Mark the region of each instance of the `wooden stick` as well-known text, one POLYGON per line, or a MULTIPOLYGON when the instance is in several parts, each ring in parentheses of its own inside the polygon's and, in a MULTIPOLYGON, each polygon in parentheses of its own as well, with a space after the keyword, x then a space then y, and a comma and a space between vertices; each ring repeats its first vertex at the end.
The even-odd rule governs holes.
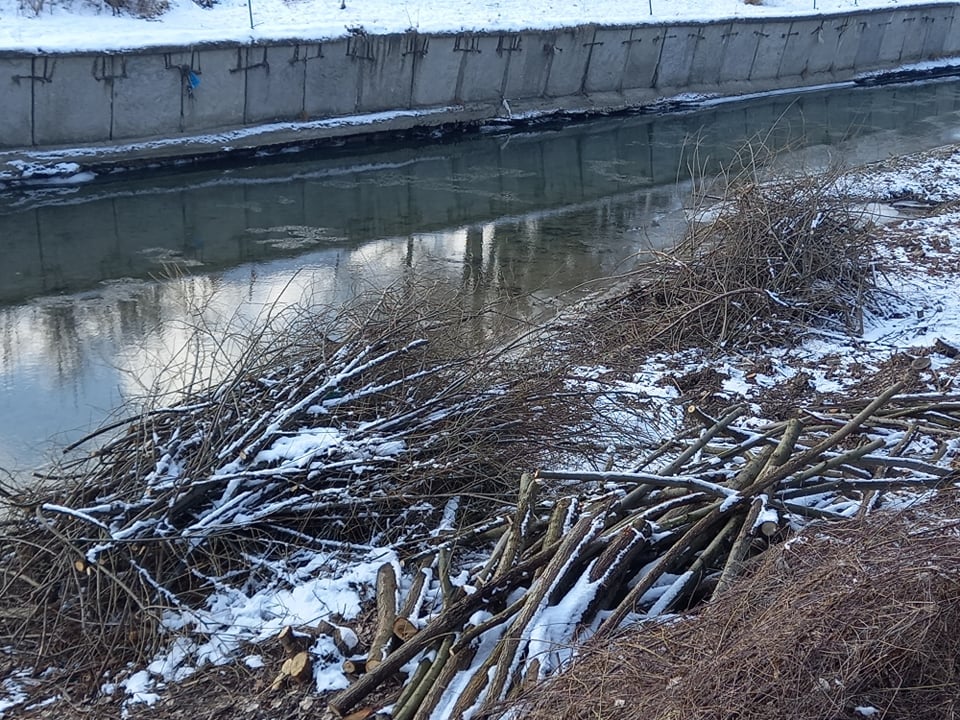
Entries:
POLYGON ((489 581, 495 574, 495 569, 499 566, 500 560, 505 551, 510 538, 511 533, 509 530, 501 535, 498 539, 486 562, 479 568, 473 577, 473 583, 476 585, 482 585, 489 581))
POLYGON ((763 492, 769 487, 792 475, 813 460, 832 448, 860 427, 875 411, 881 407, 904 386, 904 382, 898 382, 885 391, 842 427, 830 436, 813 447, 806 450, 793 457, 782 465, 770 467, 750 486, 742 491, 742 496, 749 497, 763 492))
POLYGON ((418 664, 416 670, 408 677, 394 706, 393 711, 393 716, 394 720, 406 712, 408 718, 416 709, 415 705, 408 711, 405 710, 409 703, 410 697, 415 693, 432 666, 434 661, 435 655, 425 654, 418 664))
POLYGON ((579 502, 574 496, 564 496, 555 505, 544 536, 544 547, 560 542, 568 529, 575 521, 579 513, 579 502))
POLYGON ((738 526, 739 518, 735 516, 730 518, 724 526, 713 538, 685 572, 670 587, 668 593, 661 597, 649 611, 648 616, 657 616, 669 611, 692 584, 699 581, 702 574, 720 551, 723 545, 738 526))
POLYGON ((664 476, 674 475, 692 457, 706 446, 712 439, 745 413, 746 407, 742 405, 738 405, 717 421, 671 463, 657 474, 664 476))
POLYGON ((427 690, 412 720, 428 720, 442 698, 445 692, 457 674, 462 671, 467 669, 475 654, 477 648, 469 647, 456 654, 448 651, 445 661, 437 674, 427 680, 427 690))
POLYGON ((449 649, 454 637, 449 635, 441 641, 434 658, 422 680, 414 686, 403 707, 397 707, 393 715, 394 720, 404 720, 421 716, 424 708, 424 700, 432 688, 436 685, 436 681, 449 657, 449 649))
POLYGON ((288 625, 283 628, 277 636, 278 640, 281 644, 287 657, 291 657, 306 650, 309 646, 312 640, 311 635, 296 632, 292 627, 288 625))
POLYGON ((496 583, 479 588, 472 594, 464 597, 452 606, 444 610, 411 639, 389 654, 375 670, 365 674, 356 682, 332 698, 328 706, 331 712, 338 717, 342 717, 416 655, 430 646, 434 641, 459 627, 477 609, 505 597, 523 582, 531 579, 534 571, 548 562, 558 548, 556 544, 545 548, 535 555, 519 563, 496 583))
POLYGON ((501 575, 514 565, 524 545, 530 526, 533 515, 533 509, 537 494, 538 484, 530 474, 524 472, 521 476, 517 507, 511 526, 507 543, 497 568, 496 575, 501 575))
MULTIPOLYGON (((476 705, 478 700, 490 682, 490 670, 499 665, 503 656, 503 644, 500 640, 489 655, 477 668, 455 702, 450 714, 450 718, 462 718, 467 711, 476 705)), ((489 698, 489 691, 486 696, 489 698)))
POLYGON ((549 596, 555 585, 561 583, 574 569, 578 551, 601 532, 606 518, 606 513, 595 515, 584 515, 570 531, 547 566, 527 594, 527 600, 517 615, 501 642, 503 646, 502 658, 490 683, 488 701, 496 702, 503 699, 514 669, 513 664, 519 653, 523 630, 541 608, 541 602, 549 596))
POLYGON ((705 481, 695 476, 663 476, 647 474, 629 473, 617 473, 574 471, 541 471, 541 477, 545 479, 570 480, 577 480, 602 483, 607 482, 625 483, 640 482, 648 486, 668 488, 680 488, 685 490, 703 492, 718 497, 724 498, 731 494, 729 489, 718 484, 705 481))
POLYGON ((368 672, 376 669, 382 662, 384 658, 389 652, 391 642, 393 638, 393 628, 396 617, 397 601, 397 583, 394 568, 391 563, 385 563, 378 569, 376 585, 376 597, 377 619, 375 632, 367 657, 366 668, 368 672))
POLYGON ((409 618, 419 615, 425 593, 429 586, 428 579, 431 574, 430 569, 434 561, 434 556, 421 558, 412 580, 411 585, 397 613, 398 617, 409 618))
POLYGON ((820 475, 832 469, 858 461, 862 456, 866 455, 883 446, 885 442, 881 437, 867 444, 824 460, 791 477, 787 482, 781 483, 781 487, 792 487, 800 485, 806 480, 815 476, 820 475))
POLYGON ((752 533, 753 527, 764 507, 764 500, 760 496, 753 499, 749 510, 743 519, 738 533, 729 552, 719 579, 713 593, 714 597, 718 596, 728 588, 743 569, 744 563, 749 553, 752 541, 752 533))
POLYGON ((510 605, 487 619, 475 625, 469 625, 464 630, 451 648, 451 652, 455 653, 459 653, 477 638, 489 630, 505 622, 519 611, 527 601, 526 596, 521 596, 510 605))
POLYGON ((732 512, 735 508, 736 503, 717 503, 712 504, 710 511, 687 530, 653 565, 628 592, 624 598, 599 627, 595 635, 597 639, 608 638, 613 634, 629 613, 634 611, 637 602, 676 561, 688 552, 693 542, 708 531, 723 515, 732 512))

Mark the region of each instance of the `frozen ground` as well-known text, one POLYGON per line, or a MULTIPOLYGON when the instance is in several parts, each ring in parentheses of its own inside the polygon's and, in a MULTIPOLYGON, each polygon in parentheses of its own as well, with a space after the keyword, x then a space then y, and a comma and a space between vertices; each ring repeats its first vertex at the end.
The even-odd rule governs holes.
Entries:
POLYGON ((149 20, 134 18, 126 11, 114 16, 109 0, 0 0, 0 50, 43 51, 116 50, 148 46, 183 45, 221 41, 249 41, 303 38, 318 40, 344 36, 351 29, 361 28, 370 33, 395 33, 413 29, 423 32, 491 31, 559 27, 585 23, 616 24, 654 23, 682 19, 702 20, 741 17, 803 15, 924 4, 913 0, 764 0, 759 4, 748 4, 741 0, 625 0, 599 3, 586 0, 531 0, 527 2, 494 0, 301 0, 220 0, 206 10, 190 0, 130 0, 129 4, 150 8, 169 2, 168 10, 149 20))

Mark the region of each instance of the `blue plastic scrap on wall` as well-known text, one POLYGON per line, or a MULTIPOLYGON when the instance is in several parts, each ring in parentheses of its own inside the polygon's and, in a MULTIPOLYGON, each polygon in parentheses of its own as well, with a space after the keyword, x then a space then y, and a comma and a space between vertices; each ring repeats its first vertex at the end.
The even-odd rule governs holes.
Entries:
POLYGON ((201 79, 193 70, 189 71, 187 76, 187 80, 190 90, 196 89, 200 85, 201 79))

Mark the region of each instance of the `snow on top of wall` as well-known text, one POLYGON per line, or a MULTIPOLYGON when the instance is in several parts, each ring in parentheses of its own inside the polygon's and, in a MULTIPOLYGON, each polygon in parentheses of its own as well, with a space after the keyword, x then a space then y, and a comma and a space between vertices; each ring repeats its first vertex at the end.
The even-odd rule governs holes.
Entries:
POLYGON ((412 29, 425 33, 469 31, 506 31, 571 26, 588 23, 607 24, 632 24, 748 17, 780 17, 927 4, 918 0, 762 0, 762 4, 748 4, 741 0, 619 0, 615 2, 587 2, 583 0, 404 0, 248 0, 220 0, 206 10, 190 0, 127 0, 127 4, 169 2, 169 9, 157 18, 144 20, 126 14, 114 15, 109 0, 0 0, 0 50, 33 52, 110 51, 149 47, 177 46, 223 41, 247 42, 292 39, 320 40, 344 37, 352 27, 374 34, 405 32, 412 29))

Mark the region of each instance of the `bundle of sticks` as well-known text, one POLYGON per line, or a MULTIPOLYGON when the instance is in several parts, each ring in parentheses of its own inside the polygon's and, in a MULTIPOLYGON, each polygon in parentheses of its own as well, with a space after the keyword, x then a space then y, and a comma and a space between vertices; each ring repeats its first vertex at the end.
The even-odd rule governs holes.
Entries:
POLYGON ((518 501, 512 511, 437 535, 406 559, 410 582, 399 582, 391 566, 385 565, 378 578, 376 626, 368 653, 351 659, 349 669, 363 674, 330 701, 330 711, 339 717, 366 717, 385 711, 398 720, 475 717, 489 713, 533 683, 562 667, 580 641, 609 637, 626 622, 643 620, 686 609, 725 590, 762 550, 813 520, 828 521, 866 515, 890 493, 892 498, 914 497, 958 479, 951 467, 960 435, 960 398, 898 395, 904 386, 898 383, 873 399, 805 410, 792 419, 754 428, 744 421, 745 407, 735 407, 717 419, 691 407, 697 430, 667 441, 629 472, 542 471, 521 476, 518 501), (377 701, 355 709, 372 695, 377 701))

